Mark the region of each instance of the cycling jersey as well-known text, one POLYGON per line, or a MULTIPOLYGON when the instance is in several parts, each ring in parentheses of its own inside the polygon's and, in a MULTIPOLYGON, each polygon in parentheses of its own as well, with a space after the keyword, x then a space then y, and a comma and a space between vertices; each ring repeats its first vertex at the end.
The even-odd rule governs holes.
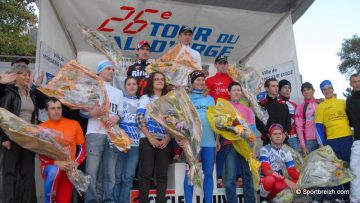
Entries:
POLYGON ((137 94, 138 96, 142 96, 147 85, 147 80, 149 76, 146 71, 146 66, 150 64, 149 60, 138 60, 137 62, 127 68, 127 74, 128 78, 130 76, 136 78, 138 85, 138 90, 137 94))
POLYGON ((315 111, 318 105, 318 102, 314 99, 307 99, 306 101, 299 106, 298 107, 296 111, 295 120, 298 138, 299 138, 300 145, 303 149, 305 146, 305 140, 315 140, 317 139, 316 135, 315 122, 315 111), (306 108, 304 111, 305 105, 307 102, 306 108), (305 111, 305 116, 304 114, 305 111))
POLYGON ((346 112, 346 104, 345 100, 334 98, 326 99, 325 98, 324 102, 320 103, 317 108, 315 114, 315 120, 317 128, 317 135, 322 142, 321 144, 325 143, 325 138, 323 128, 325 127, 327 139, 334 139, 348 136, 353 134, 349 125, 349 121, 346 112))
POLYGON ((221 73, 216 73, 215 75, 207 79, 206 80, 206 85, 209 90, 209 95, 213 97, 215 101, 216 102, 218 98, 222 98, 228 100, 230 99, 230 94, 229 96, 228 88, 229 84, 233 81, 231 77, 227 74, 221 73))
POLYGON ((289 136, 296 137, 296 129, 295 120, 295 116, 297 105, 296 103, 288 98, 284 97, 280 95, 279 98, 280 100, 284 101, 287 106, 288 106, 289 112, 291 119, 291 128, 289 134, 289 136))
POLYGON ((272 144, 267 144, 269 145, 263 146, 260 150, 260 157, 259 159, 261 163, 261 168, 262 176, 272 175, 273 176, 277 179, 283 179, 285 178, 281 175, 283 169, 287 169, 289 176, 293 179, 298 179, 299 174, 298 173, 295 168, 295 163, 293 159, 290 151, 283 147, 279 148, 280 149, 275 148, 272 144))

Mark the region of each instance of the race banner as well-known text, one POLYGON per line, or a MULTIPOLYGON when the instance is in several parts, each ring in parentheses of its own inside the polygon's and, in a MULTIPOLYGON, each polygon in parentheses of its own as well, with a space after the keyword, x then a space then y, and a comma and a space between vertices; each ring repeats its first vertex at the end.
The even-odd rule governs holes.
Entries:
POLYGON ((168 49, 178 43, 178 32, 182 25, 187 25, 193 28, 193 39, 192 48, 199 51, 204 62, 212 63, 216 57, 221 54, 229 56, 229 61, 234 63, 237 62, 254 48, 257 44, 274 26, 285 13, 270 13, 220 7, 172 1, 164 1, 160 0, 148 1, 137 0, 125 1, 109 0, 105 1, 89 0, 68 0, 56 1, 52 1, 61 22, 75 44, 77 51, 94 51, 82 38, 81 34, 77 25, 79 23, 96 30, 116 41, 117 45, 122 51, 125 57, 134 57, 134 53, 138 42, 144 39, 150 41, 152 54, 152 58, 157 58, 163 54, 168 49))

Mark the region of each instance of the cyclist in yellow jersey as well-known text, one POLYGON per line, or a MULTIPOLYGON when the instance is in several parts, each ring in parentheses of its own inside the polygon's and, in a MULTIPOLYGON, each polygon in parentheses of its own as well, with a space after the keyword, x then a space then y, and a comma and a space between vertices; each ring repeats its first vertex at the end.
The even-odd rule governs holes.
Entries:
MULTIPOLYGON (((316 135, 321 145, 329 145, 333 150, 338 158, 349 163, 350 161, 351 147, 353 142, 353 138, 351 129, 349 125, 349 121, 346 112, 346 104, 345 100, 338 99, 334 96, 334 92, 332 84, 330 80, 325 80, 320 84, 320 88, 325 98, 324 102, 320 103, 317 108, 315 113, 316 131, 316 135), (325 138, 325 133, 326 135, 326 141, 325 138)), ((336 202, 341 202, 343 198, 343 195, 338 195, 332 195, 336 202)), ((342 185, 339 186, 333 189, 339 190, 343 189, 342 185)), ((344 188, 347 189, 347 183, 344 188)))

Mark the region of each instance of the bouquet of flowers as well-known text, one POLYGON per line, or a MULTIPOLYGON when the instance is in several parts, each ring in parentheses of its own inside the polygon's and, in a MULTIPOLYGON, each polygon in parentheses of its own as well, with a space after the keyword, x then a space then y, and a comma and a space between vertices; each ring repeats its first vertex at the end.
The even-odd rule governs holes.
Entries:
POLYGON ((283 190, 276 195, 277 196, 270 201, 273 203, 292 203, 295 197, 295 194, 288 188, 287 188, 283 190))
POLYGON ((229 76, 233 78, 233 80, 235 80, 241 83, 244 88, 250 93, 256 95, 260 92, 263 86, 264 82, 260 75, 257 73, 255 69, 246 67, 245 66, 237 65, 237 66, 228 68, 228 72, 229 76))
MULTIPOLYGON (((304 160, 301 154, 297 151, 289 146, 285 144, 283 144, 283 146, 286 150, 290 151, 292 157, 295 163, 295 168, 299 171, 300 171, 302 166, 304 162, 304 160)), ((287 173, 287 170, 285 169, 284 168, 283 172, 287 173)))
MULTIPOLYGON (((28 123, 10 112, 3 108, 0 108, 0 126, 10 139, 22 147, 31 151, 51 158, 55 160, 66 161, 71 161, 70 156, 70 152, 64 147, 63 142, 63 137, 61 133, 57 131, 39 126, 28 123)), ((79 193, 85 192, 90 184, 90 176, 84 174, 79 170, 74 167, 69 171, 66 172, 71 183, 72 183, 79 193)))
POLYGON ((252 171, 254 187, 257 189, 259 188, 259 180, 260 180, 258 168, 260 167, 260 163, 252 157, 256 149, 256 138, 249 126, 247 122, 244 118, 233 106, 229 101, 219 98, 217 102, 216 106, 210 106, 207 112, 207 117, 211 127, 216 133, 221 135, 226 139, 231 141, 236 151, 245 158, 248 162, 252 171))
POLYGON ((110 60, 113 64, 115 69, 116 77, 115 76, 116 81, 116 85, 121 89, 124 90, 124 82, 126 78, 126 70, 125 68, 121 68, 121 64, 122 54, 116 43, 113 38, 106 37, 106 36, 101 33, 86 26, 79 24, 78 25, 78 26, 84 38, 88 43, 90 45, 105 55, 109 61, 110 60))
POLYGON ((234 68, 235 67, 229 67, 228 70, 228 75, 235 81, 239 82, 242 86, 242 91, 245 98, 249 101, 250 105, 250 106, 258 118, 266 125, 269 117, 268 113, 263 109, 259 106, 258 101, 257 103, 256 95, 260 92, 264 82, 262 78, 260 76, 256 71, 255 69, 246 67, 244 66, 238 65, 234 68))
POLYGON ((110 140, 120 151, 128 151, 130 148, 131 141, 127 134, 117 125, 110 128, 107 128, 105 124, 109 118, 109 110, 110 106, 105 87, 104 81, 93 72, 89 70, 74 60, 72 60, 63 67, 60 70, 54 78, 50 80, 48 84, 43 87, 39 87, 38 89, 49 97, 56 97, 64 104, 70 108, 75 109, 84 109, 88 110, 92 108, 96 105, 100 105, 101 107, 105 107, 105 114, 99 118, 107 132, 110 140))
POLYGON ((202 70, 202 66, 198 65, 191 55, 182 44, 178 44, 169 50, 161 57, 150 64, 146 68, 146 72, 150 73, 158 71, 162 72, 166 76, 170 83, 176 86, 187 86, 188 82, 188 75, 195 70, 202 70))
POLYGON ((322 187, 328 187, 340 185, 352 181, 355 177, 355 176, 350 169, 343 166, 343 161, 337 158, 334 152, 330 146, 326 146, 318 149, 312 152, 305 158, 304 163, 300 171, 300 176, 297 183, 301 188, 322 187))
POLYGON ((152 118, 161 125, 173 136, 178 140, 184 140, 185 142, 183 149, 188 163, 190 167, 188 174, 190 181, 201 188, 202 176, 202 170, 198 160, 199 158, 202 130, 200 118, 195 108, 192 104, 186 92, 183 88, 178 88, 161 97, 147 106, 147 110, 152 118))

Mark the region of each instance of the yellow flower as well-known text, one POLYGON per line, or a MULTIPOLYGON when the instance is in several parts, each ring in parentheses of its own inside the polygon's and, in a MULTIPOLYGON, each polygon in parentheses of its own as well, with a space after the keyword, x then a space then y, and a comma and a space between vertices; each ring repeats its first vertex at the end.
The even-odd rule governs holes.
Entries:
POLYGON ((343 163, 341 162, 335 162, 335 166, 339 169, 342 169, 343 167, 343 163))
POLYGON ((336 177, 341 177, 343 174, 342 170, 337 170, 336 173, 336 177))
POLYGON ((236 125, 235 128, 235 132, 238 134, 242 134, 244 130, 244 128, 240 125, 236 125))

